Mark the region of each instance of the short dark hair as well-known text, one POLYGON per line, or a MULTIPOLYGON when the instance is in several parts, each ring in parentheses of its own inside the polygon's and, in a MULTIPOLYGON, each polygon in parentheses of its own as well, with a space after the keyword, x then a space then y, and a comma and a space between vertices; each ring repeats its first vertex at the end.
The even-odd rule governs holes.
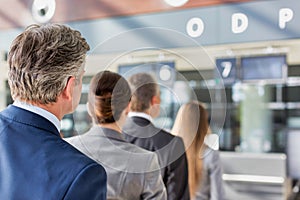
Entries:
POLYGON ((120 119, 121 114, 128 105, 130 101, 131 97, 131 91, 128 83, 125 78, 118 74, 113 72, 107 71, 103 71, 98 73, 92 78, 89 91, 88 100, 88 104, 90 113, 93 120, 96 124, 112 123, 120 119))
POLYGON ((150 105, 152 97, 157 95, 159 90, 158 89, 158 85, 156 81, 152 75, 147 73, 139 73, 132 75, 129 79, 129 83, 132 91, 131 108, 132 111, 141 112, 143 112, 149 108, 150 108, 150 105))

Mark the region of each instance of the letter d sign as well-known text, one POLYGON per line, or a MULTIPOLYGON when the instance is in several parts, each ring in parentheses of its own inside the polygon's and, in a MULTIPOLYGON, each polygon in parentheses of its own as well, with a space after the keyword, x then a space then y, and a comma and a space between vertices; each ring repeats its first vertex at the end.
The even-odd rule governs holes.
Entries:
POLYGON ((235 33, 240 33, 244 32, 247 29, 248 25, 248 18, 245 14, 241 13, 234 13, 232 16, 232 32, 235 33))

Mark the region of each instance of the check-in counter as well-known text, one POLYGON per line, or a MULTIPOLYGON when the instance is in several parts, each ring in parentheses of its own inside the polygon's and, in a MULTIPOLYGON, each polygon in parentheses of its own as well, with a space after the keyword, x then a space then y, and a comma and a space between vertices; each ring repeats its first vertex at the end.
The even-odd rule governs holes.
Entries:
POLYGON ((223 176, 226 200, 234 200, 238 199, 247 200, 286 200, 291 190, 291 180, 287 178, 286 155, 281 153, 250 153, 228 152, 220 152, 220 154, 223 170, 223 176))

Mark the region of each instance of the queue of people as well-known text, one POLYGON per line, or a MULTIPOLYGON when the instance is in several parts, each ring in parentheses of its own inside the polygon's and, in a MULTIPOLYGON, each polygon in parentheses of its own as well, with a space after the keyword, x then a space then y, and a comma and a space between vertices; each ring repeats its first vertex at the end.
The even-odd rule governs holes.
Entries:
POLYGON ((91 81, 89 90, 87 106, 89 114, 94 122, 92 128, 84 134, 67 138, 60 138, 60 121, 65 115, 73 112, 79 104, 86 53, 89 49, 89 45, 79 32, 64 25, 57 24, 31 25, 13 41, 8 56, 9 71, 8 78, 14 103, 0 113, 0 147, 1 151, 0 166, 0 199, 118 199, 131 200, 135 199, 180 200, 193 199, 222 200, 224 196, 222 181, 222 169, 218 153, 205 144, 204 139, 210 132, 206 110, 200 102, 190 102, 181 106, 171 132, 155 127, 152 120, 159 115, 160 100, 159 93, 159 86, 156 82, 154 77, 147 73, 139 73, 132 76, 127 80, 119 74, 109 71, 102 71, 96 74, 91 81))

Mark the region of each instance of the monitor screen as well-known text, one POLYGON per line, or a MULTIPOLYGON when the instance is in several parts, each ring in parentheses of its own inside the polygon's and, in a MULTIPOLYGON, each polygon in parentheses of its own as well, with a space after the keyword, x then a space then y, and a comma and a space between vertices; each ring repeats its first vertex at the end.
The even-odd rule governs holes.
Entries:
POLYGON ((244 81, 255 81, 259 80, 274 81, 282 81, 285 79, 286 75, 286 55, 268 55, 268 56, 246 57, 242 57, 241 60, 241 79, 244 81))

